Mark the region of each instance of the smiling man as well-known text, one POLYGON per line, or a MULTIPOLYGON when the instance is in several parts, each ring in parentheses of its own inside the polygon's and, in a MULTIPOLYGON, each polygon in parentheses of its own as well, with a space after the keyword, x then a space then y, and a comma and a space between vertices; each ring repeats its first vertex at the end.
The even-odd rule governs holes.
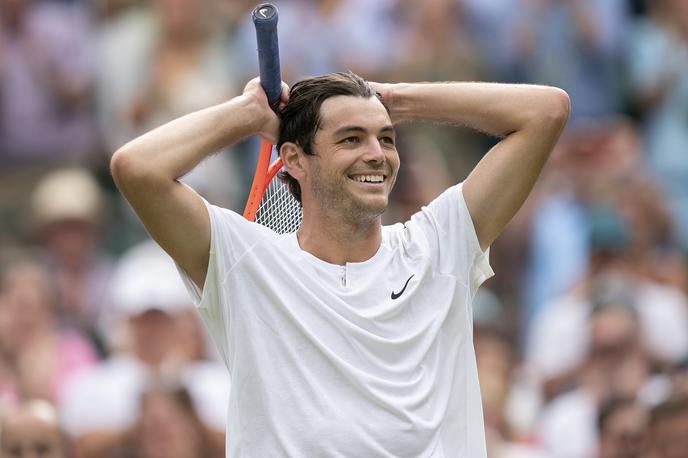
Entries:
POLYGON ((232 376, 232 389, 227 425, 228 457, 486 457, 484 428, 472 337, 472 298, 480 284, 491 275, 487 249, 525 200, 567 120, 570 102, 563 91, 551 87, 478 83, 370 84, 352 73, 337 73, 300 81, 289 91, 285 84, 277 116, 270 108, 257 79, 248 83, 243 94, 221 105, 193 113, 146 134, 121 148, 113 157, 112 169, 116 182, 155 240, 175 259, 232 376), (280 235, 207 202, 177 180, 210 154, 253 133, 278 144, 290 190, 303 206, 303 223, 295 234, 280 235), (502 137, 461 184, 454 185, 403 224, 382 227, 381 220, 400 165, 396 148, 394 124, 417 120, 464 125, 502 137))

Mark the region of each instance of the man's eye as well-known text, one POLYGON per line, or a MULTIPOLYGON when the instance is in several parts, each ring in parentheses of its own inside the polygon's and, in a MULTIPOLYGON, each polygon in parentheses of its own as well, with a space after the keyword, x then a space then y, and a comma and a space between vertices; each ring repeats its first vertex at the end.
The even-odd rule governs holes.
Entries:
POLYGON ((390 145, 394 145, 395 144, 395 140, 394 138, 389 136, 385 136, 380 138, 380 142, 390 145))
POLYGON ((340 141, 340 143, 347 144, 352 144, 357 143, 359 142, 359 138, 355 136, 351 136, 353 137, 347 137, 340 141))

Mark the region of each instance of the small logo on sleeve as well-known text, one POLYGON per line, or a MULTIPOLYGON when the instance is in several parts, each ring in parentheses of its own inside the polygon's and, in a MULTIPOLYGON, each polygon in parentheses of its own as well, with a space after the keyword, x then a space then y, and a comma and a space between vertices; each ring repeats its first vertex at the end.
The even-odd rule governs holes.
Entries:
POLYGON ((398 299, 405 291, 410 281, 414 276, 416 274, 412 274, 406 281, 402 289, 397 293, 393 291, 392 291, 391 295, 391 299, 394 300, 398 299))

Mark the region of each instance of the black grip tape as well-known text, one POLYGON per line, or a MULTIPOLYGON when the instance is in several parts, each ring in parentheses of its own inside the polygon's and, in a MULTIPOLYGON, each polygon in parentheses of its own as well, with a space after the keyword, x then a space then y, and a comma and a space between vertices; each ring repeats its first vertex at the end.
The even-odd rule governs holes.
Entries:
POLYGON ((256 30, 257 43, 258 47, 259 73, 262 86, 267 95, 271 107, 275 110, 279 104, 281 92, 281 77, 279 57, 279 51, 277 31, 278 11, 276 7, 269 3, 265 3, 258 6, 253 10, 252 17, 256 30))

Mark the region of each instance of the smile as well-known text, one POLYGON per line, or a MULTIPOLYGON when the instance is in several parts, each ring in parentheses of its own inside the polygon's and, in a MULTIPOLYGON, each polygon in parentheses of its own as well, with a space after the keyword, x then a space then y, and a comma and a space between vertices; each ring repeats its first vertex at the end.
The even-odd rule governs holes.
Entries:
POLYGON ((353 181, 364 183, 380 183, 384 182, 386 176, 382 175, 355 175, 350 177, 353 181))

